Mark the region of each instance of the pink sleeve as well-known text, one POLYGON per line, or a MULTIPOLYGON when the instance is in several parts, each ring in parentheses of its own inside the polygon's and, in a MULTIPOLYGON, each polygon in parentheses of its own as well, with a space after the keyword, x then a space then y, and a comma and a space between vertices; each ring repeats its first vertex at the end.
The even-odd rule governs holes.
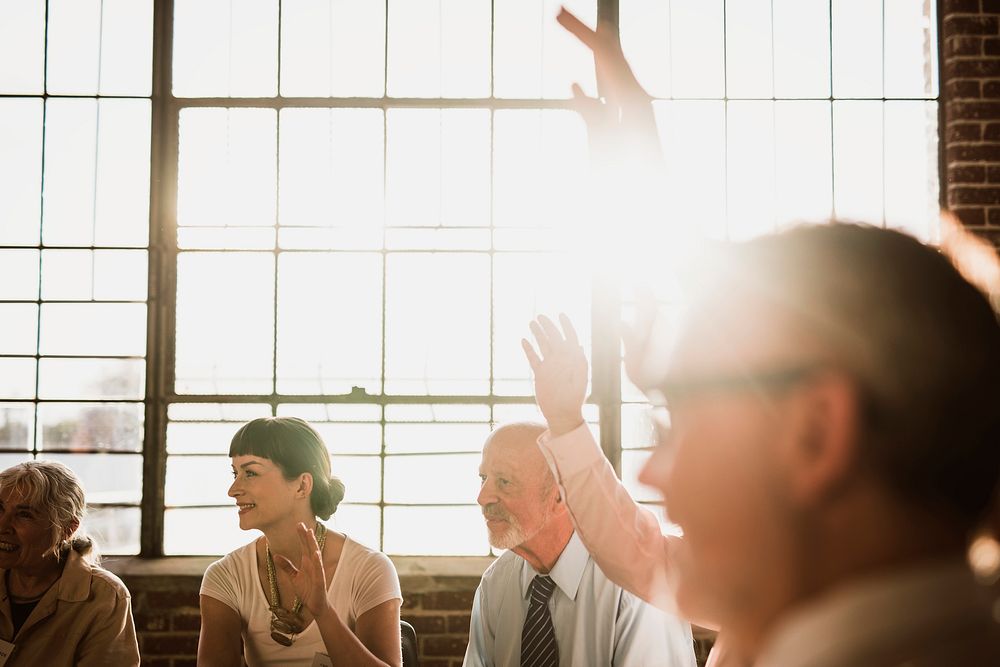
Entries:
POLYGON ((559 484, 577 531, 588 550, 605 575, 620 586, 657 607, 672 612, 675 608, 667 583, 667 567, 668 545, 673 538, 663 535, 656 517, 633 500, 619 480, 586 425, 582 425, 573 431, 553 439, 547 431, 537 441, 559 484))

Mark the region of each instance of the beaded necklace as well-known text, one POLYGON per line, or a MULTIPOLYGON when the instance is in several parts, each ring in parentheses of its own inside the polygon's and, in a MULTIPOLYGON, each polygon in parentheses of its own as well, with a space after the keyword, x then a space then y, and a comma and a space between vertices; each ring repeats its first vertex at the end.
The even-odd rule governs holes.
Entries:
MULTIPOLYGON (((296 594, 290 611, 285 609, 281 606, 273 558, 268 544, 266 550, 266 563, 270 593, 270 610, 272 614, 272 618, 270 626, 272 639, 283 646, 291 646, 294 640, 294 635, 302 632, 305 628, 305 624, 299 612, 302 606, 302 600, 296 594)), ((321 523, 317 522, 315 532, 321 557, 327 534, 327 528, 321 523)))

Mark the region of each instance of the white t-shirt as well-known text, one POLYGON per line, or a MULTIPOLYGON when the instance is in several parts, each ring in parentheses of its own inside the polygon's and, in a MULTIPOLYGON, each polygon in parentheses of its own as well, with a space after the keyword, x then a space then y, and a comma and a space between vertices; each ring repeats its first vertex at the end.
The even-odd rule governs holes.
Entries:
MULTIPOLYGON (((270 637, 271 616, 256 563, 255 542, 251 542, 210 565, 204 576, 200 592, 230 606, 241 617, 245 659, 248 667, 262 667, 270 665, 295 665, 312 666, 315 653, 327 653, 319 630, 314 620, 294 641, 291 647, 281 646, 270 637)), ((340 559, 328 589, 328 598, 334 609, 353 633, 358 616, 391 599, 402 599, 398 577, 390 558, 347 538, 340 559)))

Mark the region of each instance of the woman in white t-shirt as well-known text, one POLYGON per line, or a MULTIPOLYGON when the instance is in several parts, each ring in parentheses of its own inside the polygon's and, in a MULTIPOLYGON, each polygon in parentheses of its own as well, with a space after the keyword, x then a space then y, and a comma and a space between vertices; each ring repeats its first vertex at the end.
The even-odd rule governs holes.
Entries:
POLYGON ((242 655, 249 667, 272 665, 313 665, 318 653, 341 665, 401 666, 399 612, 402 599, 396 570, 385 555, 361 545, 342 534, 327 529, 318 519, 329 519, 344 495, 344 485, 331 474, 329 456, 321 437, 305 422, 296 418, 260 418, 247 423, 235 434, 229 450, 235 479, 228 492, 238 505, 240 528, 260 530, 264 535, 212 564, 205 573, 201 589, 201 630, 198 652, 199 667, 239 667, 242 655))

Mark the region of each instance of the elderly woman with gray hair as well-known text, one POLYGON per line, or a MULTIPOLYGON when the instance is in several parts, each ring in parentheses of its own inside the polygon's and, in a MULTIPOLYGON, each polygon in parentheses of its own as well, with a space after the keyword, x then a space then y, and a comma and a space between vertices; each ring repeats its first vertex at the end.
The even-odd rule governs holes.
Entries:
POLYGON ((136 666, 140 664, 128 590, 116 576, 98 566, 92 539, 77 533, 86 507, 84 492, 76 475, 65 465, 52 461, 28 461, 0 472, 0 641, 0 665, 7 667, 25 665, 136 666))

